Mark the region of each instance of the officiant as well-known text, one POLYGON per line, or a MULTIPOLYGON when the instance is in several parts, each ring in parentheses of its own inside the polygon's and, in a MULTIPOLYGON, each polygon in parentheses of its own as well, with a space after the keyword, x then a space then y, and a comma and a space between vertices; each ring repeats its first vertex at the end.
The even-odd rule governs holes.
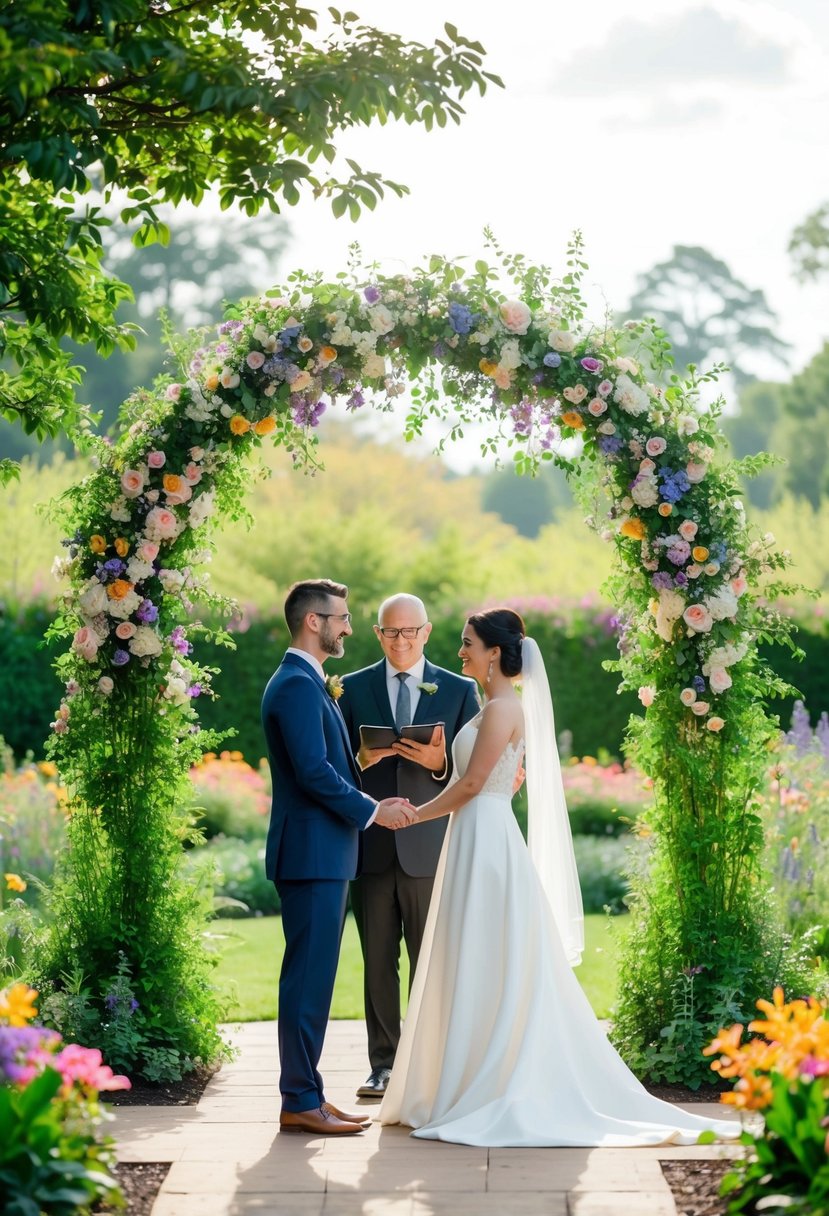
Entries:
MULTIPOLYGON (((362 774, 363 790, 377 799, 401 795, 417 805, 433 798, 448 782, 451 775, 451 748, 457 731, 480 710, 474 681, 430 663, 423 652, 432 628, 422 601, 412 594, 397 593, 382 602, 374 630, 384 656, 378 663, 343 677, 343 694, 339 701, 362 774), (411 724, 433 725, 426 742, 401 737, 389 747, 367 748, 361 740, 360 726, 383 726, 398 731, 411 724)), ((415 972, 439 856, 448 820, 444 817, 397 833, 371 827, 362 834, 359 876, 351 885, 351 898, 364 960, 364 992, 370 1074, 357 1093, 359 1097, 380 1099, 384 1094, 399 1042, 401 1018, 399 966, 401 942, 405 940, 411 979, 415 972)))

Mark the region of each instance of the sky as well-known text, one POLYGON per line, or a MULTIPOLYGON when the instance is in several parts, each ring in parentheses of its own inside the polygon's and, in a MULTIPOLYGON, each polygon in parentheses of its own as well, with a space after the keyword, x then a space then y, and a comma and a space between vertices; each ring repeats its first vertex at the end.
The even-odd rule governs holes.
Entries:
POLYGON ((280 275, 296 266, 333 273, 345 266, 349 241, 359 240, 367 261, 379 260, 387 273, 412 267, 429 254, 482 256, 484 226, 491 226, 503 248, 561 268, 569 233, 581 228, 590 265, 587 293, 597 318, 609 307, 625 308, 640 273, 669 256, 675 244, 704 246, 751 288, 761 288, 780 319, 780 335, 792 345, 790 372, 801 369, 829 337, 829 281, 805 288, 794 279, 786 244, 795 225, 829 198, 829 169, 825 133, 829 101, 829 7, 824 0, 581 0, 567 5, 553 0, 425 0, 404 4, 378 0, 352 0, 362 21, 426 43, 440 37, 446 20, 487 49, 486 68, 502 76, 507 87, 469 96, 462 125, 431 132, 394 123, 346 132, 336 140, 340 153, 409 186, 412 194, 400 201, 390 195, 356 224, 332 218, 328 204, 305 200, 287 214, 294 236, 280 267, 280 275))

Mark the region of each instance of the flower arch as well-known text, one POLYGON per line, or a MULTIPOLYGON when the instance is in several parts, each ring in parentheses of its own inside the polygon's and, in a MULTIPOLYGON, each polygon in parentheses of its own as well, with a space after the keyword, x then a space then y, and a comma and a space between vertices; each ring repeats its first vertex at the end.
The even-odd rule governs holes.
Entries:
MULTIPOLYGON (((58 564, 71 583, 57 628, 73 640, 58 664, 67 692, 54 720, 53 752, 74 795, 72 851, 58 894, 62 920, 42 969, 52 987, 79 939, 103 976, 127 937, 140 983, 171 954, 169 920, 194 925, 197 909, 154 911, 160 877, 153 853, 165 857, 164 883, 174 893, 178 839, 167 808, 206 739, 197 732, 196 699, 210 692, 210 671, 192 658, 191 602, 208 594, 201 573, 211 521, 243 511, 247 454, 265 441, 282 444, 300 469, 317 465, 317 424, 331 406, 386 408, 409 385, 413 402, 406 421, 406 436, 419 434, 429 416, 444 420, 450 439, 470 421, 485 424, 484 451, 511 444, 519 473, 554 459, 571 475, 591 524, 615 547, 616 565, 609 587, 622 619, 619 667, 623 686, 637 689, 647 713, 631 725, 636 757, 655 784, 650 866, 637 881, 616 1035, 624 1054, 639 1072, 668 1076, 664 1047, 688 1008, 688 984, 695 993, 694 1016, 680 1031, 701 1046, 718 1028, 723 986, 746 1008, 781 975, 757 866, 762 833, 751 803, 771 726, 761 703, 777 683, 757 658, 756 637, 786 628, 751 592, 760 576, 785 564, 768 539, 751 539, 738 495, 738 475, 763 467, 761 458, 728 463, 717 423, 721 403, 699 408, 697 374, 684 381, 673 372, 667 339, 652 323, 588 327, 579 283, 586 268, 578 236, 569 247, 564 277, 500 251, 490 237, 499 267, 478 260, 471 269, 438 257, 406 276, 353 269, 331 282, 301 273, 259 300, 230 307, 214 341, 177 349, 185 374, 138 393, 124 406, 124 431, 115 444, 98 443, 96 471, 65 495, 66 555, 58 564), (102 942, 76 889, 94 870, 93 854, 109 859, 95 896, 106 905, 105 923, 123 926, 102 942), (565 455, 562 440, 580 437, 579 456, 565 455), (498 287, 505 274, 513 282, 509 297, 498 287), (165 940, 151 951, 154 932, 165 940)), ((191 973, 172 976, 181 1001, 206 991, 205 969, 191 963, 191 973)), ((706 1068, 689 1051, 682 1077, 696 1080, 706 1068)), ((180 1051, 208 1056, 212 1047, 195 1036, 180 1051)))

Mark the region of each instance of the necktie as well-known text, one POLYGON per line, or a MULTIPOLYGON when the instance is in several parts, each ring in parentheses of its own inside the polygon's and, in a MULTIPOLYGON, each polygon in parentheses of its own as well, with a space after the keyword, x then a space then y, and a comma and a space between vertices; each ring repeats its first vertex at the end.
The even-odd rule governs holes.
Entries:
POLYGON ((399 672, 395 675, 400 685, 395 712, 395 728, 399 733, 402 727, 411 724, 411 699, 409 690, 407 686, 407 673, 399 672))

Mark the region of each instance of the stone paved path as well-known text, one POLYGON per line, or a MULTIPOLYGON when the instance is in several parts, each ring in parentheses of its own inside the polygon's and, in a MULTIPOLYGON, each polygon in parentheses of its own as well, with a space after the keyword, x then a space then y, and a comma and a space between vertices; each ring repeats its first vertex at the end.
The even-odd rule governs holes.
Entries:
MULTIPOLYGON (((153 1209, 153 1216, 238 1216, 254 1212, 277 1216, 555 1216, 676 1216, 676 1208, 659 1166, 659 1159, 731 1156, 738 1150, 727 1146, 619 1150, 601 1149, 483 1149, 412 1140, 405 1129, 374 1126, 363 1135, 341 1139, 278 1134, 276 1022, 244 1024, 228 1028, 239 1053, 210 1083, 197 1107, 120 1107, 114 1111, 119 1160, 173 1163, 153 1209)), ((364 1023, 331 1022, 321 1068, 330 1100, 343 1109, 361 1108, 353 1093, 366 1074, 364 1023)), ((698 1105, 695 1112, 728 1117, 721 1106, 698 1105)))

